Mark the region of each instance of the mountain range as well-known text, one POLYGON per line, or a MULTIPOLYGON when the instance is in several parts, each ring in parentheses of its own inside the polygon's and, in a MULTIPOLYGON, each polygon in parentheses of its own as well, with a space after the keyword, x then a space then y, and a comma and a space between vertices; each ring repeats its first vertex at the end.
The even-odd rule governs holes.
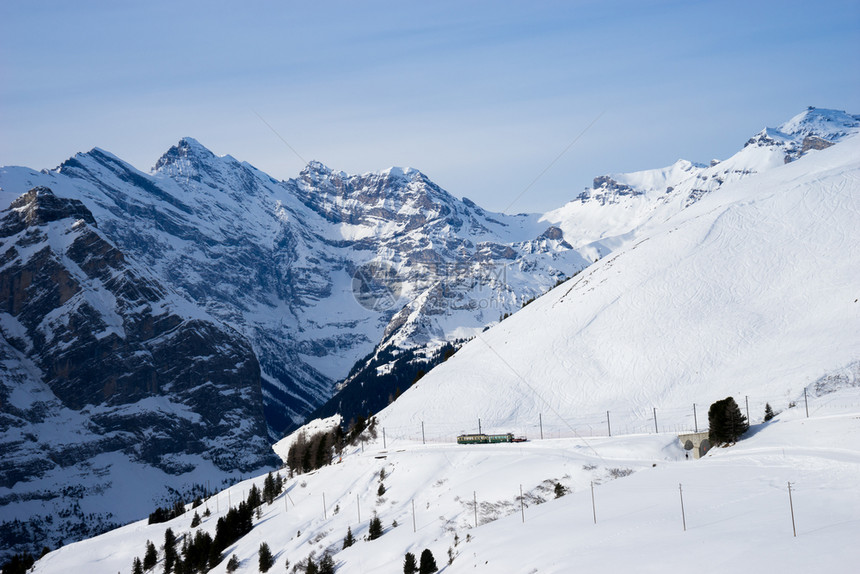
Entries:
MULTIPOLYGON (((642 242, 675 218, 707 221, 707 208, 693 208, 728 184, 736 194, 751 193, 760 174, 785 170, 858 131, 858 116, 810 108, 776 129, 760 131, 733 157, 700 165, 682 160, 664 169, 602 176, 565 206, 545 214, 511 215, 487 212, 468 199, 456 199, 416 169, 398 168, 352 176, 311 161, 294 180, 279 181, 229 156, 218 157, 192 138, 181 139, 146 174, 100 148, 74 156, 53 170, 0 167, 3 197, 1 286, 7 302, 0 316, 3 338, 3 453, 6 460, 0 494, 9 529, 9 549, 75 539, 144 514, 160 496, 197 492, 207 480, 229 480, 273 465, 267 445, 328 401, 342 411, 343 393, 361 402, 378 375, 390 373, 398 357, 431 362, 442 348, 468 340, 570 277, 571 298, 603 297, 640 302, 633 307, 606 305, 605 317, 636 311, 636 326, 650 322, 645 293, 686 306, 710 294, 689 281, 683 294, 656 283, 601 287, 612 274, 616 257, 657 249, 632 275, 646 277, 667 265, 681 266, 676 251, 658 241, 642 242), (384 297, 366 297, 367 277, 381 277, 384 297)), ((615 356, 634 345, 636 329, 617 334, 613 348, 584 336, 576 355, 545 367, 524 354, 539 374, 519 364, 513 371, 557 380, 573 371, 595 384, 623 388, 613 381, 642 371, 644 384, 684 387, 691 361, 714 367, 694 352, 695 338, 675 341, 687 351, 677 373, 659 363, 582 363, 582 357, 615 356)), ((485 376, 505 379, 489 365, 499 357, 465 361, 486 339, 481 335, 438 370, 453 385, 485 376)), ((546 348, 557 347, 562 323, 540 298, 547 337, 530 337, 535 325, 518 327, 518 314, 489 331, 546 348)), ((442 393, 438 374, 407 389, 412 379, 402 381, 400 404, 408 404, 428 388, 445 396, 484 388, 480 382, 442 393)), ((618 396, 639 393, 641 410, 657 395, 688 400, 691 394, 660 389, 652 391, 624 389, 618 396)), ((558 413, 575 404, 603 410, 606 401, 559 393, 558 413)), ((754 280, 755 262, 728 257, 721 261, 727 275, 744 271, 754 280)), ((415 424, 415 411, 401 408, 402 418, 389 420, 390 428, 415 424)), ((484 417, 505 424, 525 413, 502 411, 484 417)), ((385 405, 377 400, 361 405, 374 413, 385 405)), ((718 323, 719 314, 711 307, 698 310, 718 323)), ((576 328, 599 329, 599 320, 576 328)), ((576 316, 578 304, 563 307, 576 316)), ((747 339, 757 337, 753 321, 747 339)), ((507 386, 500 397, 517 394, 507 386)))

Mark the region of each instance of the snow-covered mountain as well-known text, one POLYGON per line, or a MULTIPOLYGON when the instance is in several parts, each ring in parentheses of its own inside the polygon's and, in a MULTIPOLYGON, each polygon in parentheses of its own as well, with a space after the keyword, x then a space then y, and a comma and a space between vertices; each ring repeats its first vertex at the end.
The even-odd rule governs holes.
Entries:
MULTIPOLYGON (((792 148, 799 154, 718 186, 683 209, 646 229, 625 245, 466 344, 377 415, 378 439, 347 451, 342 462, 288 481, 286 493, 264 507, 251 532, 233 544, 213 572, 226 572, 228 554, 237 556, 239 572, 256 572, 260 542, 269 543, 281 571, 330 551, 340 572, 399 571, 405 553, 430 548, 446 572, 569 572, 572 567, 600 571, 722 571, 736 562, 783 572, 851 571, 857 560, 860 464, 856 438, 860 408, 860 277, 857 258, 860 244, 860 135, 844 134, 831 146, 792 148), (713 450, 702 461, 687 460, 675 430, 694 430, 693 407, 729 396, 751 399, 753 430, 734 447, 713 450), (531 443, 456 446, 454 436, 481 428, 527 435, 531 443), (383 521, 384 533, 378 540, 364 540, 373 512, 383 521), (773 422, 761 423, 765 401, 783 411, 773 422), (348 527, 357 538, 355 546, 342 548, 348 527), (556 483, 566 496, 555 500, 556 483)), ((73 569, 100 572, 128 571, 148 539, 160 543, 168 526, 178 535, 195 532, 188 514, 163 525, 135 524, 49 554, 35 565, 39 574, 73 569)), ((225 500, 241 499, 251 483, 245 482, 205 502, 213 514, 196 529, 214 534, 225 500)), ((788 145, 757 142, 746 147, 762 155, 787 151, 788 145)))
MULTIPOLYGON (((570 204, 543 216, 493 214, 445 192, 417 170, 396 168, 362 175, 348 175, 312 161, 296 179, 280 182, 229 156, 218 157, 191 138, 182 139, 145 174, 100 148, 75 156, 53 170, 0 168, 0 187, 6 204, 37 186, 48 186, 57 200, 90 216, 64 218, 74 232, 51 228, 51 252, 63 265, 88 266, 148 284, 150 311, 102 286, 103 278, 80 278, 93 304, 73 309, 96 322, 72 321, 67 311, 50 311, 28 328, 18 318, 13 297, 2 314, 5 380, 10 397, 24 395, 67 423, 73 434, 84 424, 92 439, 120 454, 126 443, 112 443, 114 427, 91 424, 87 418, 121 382, 143 402, 155 396, 143 381, 154 367, 121 321, 170 309, 183 325, 197 318, 220 334, 234 330, 233 344, 244 349, 243 336, 260 365, 262 397, 269 437, 298 424, 306 413, 321 405, 353 368, 341 391, 360 397, 376 375, 391 374, 393 357, 430 358, 447 341, 479 337, 398 401, 400 413, 386 422, 390 433, 414 436, 421 420, 440 437, 471 429, 479 417, 487 428, 516 426, 534 435, 536 414, 565 429, 572 414, 629 411, 630 424, 644 429, 643 414, 657 405, 711 400, 721 390, 764 375, 748 375, 755 357, 768 351, 726 337, 723 349, 705 336, 736 318, 724 310, 737 302, 757 305, 739 328, 748 341, 766 340, 816 309, 825 319, 830 310, 792 300, 775 326, 756 316, 770 317, 766 300, 743 300, 761 272, 779 275, 774 294, 801 279, 829 294, 834 290, 811 272, 767 268, 773 249, 778 261, 804 253, 797 242, 781 245, 727 228, 713 237, 748 239, 712 245, 691 240, 687 257, 668 239, 667 221, 705 221, 715 203, 702 201, 728 187, 742 205, 762 187, 792 185, 788 180, 766 180, 819 169, 809 158, 832 157, 828 148, 858 132, 858 118, 841 112, 809 109, 778 128, 763 130, 732 158, 704 166, 682 161, 662 170, 604 176, 570 204), (541 320, 520 325, 519 315, 481 336, 482 330, 600 257, 602 261, 578 276, 568 304, 534 303, 541 320), (50 392, 54 353, 69 359, 65 368, 91 370, 85 386, 66 389, 75 403, 61 407, 63 385, 50 392), (384 269, 384 305, 369 305, 359 296, 368 261, 384 269), (539 380, 576 380, 607 392, 549 390, 539 395, 528 391, 539 380), (419 389, 445 397, 444 409, 455 395, 473 415, 434 415, 439 403, 419 389), (65 346, 24 353, 36 333, 49 334, 65 346), (711 285, 705 271, 743 278, 743 287, 711 285), (77 241, 72 255, 66 242, 82 229, 95 241, 77 241), (104 339, 117 343, 109 363, 98 350, 104 339), (615 266, 618 258, 640 262, 624 275, 615 266), (632 352, 648 340, 655 358, 632 352), (717 359, 727 356, 748 361, 732 368, 717 359), (522 339, 530 352, 518 355, 509 350, 522 339), (484 400, 485 392, 507 399, 506 406, 484 400), (117 368, 133 374, 111 382, 117 368), (675 272, 673 280, 645 282, 675 272), (495 351, 476 352, 489 341, 495 351), (704 399, 698 389, 714 390, 704 399)), ((11 479, 6 502, 66 483, 45 473, 30 449, 24 470, 11 479)), ((155 458, 173 454, 188 476, 207 476, 208 462, 194 458, 201 442, 151 452, 155 458)), ((810 210, 802 219, 776 202, 767 225, 783 230, 807 224, 811 217, 841 217, 810 210), (776 215, 791 223, 779 227, 776 215)), ((182 360, 222 373, 219 355, 178 346, 182 360)), ((793 363, 788 356, 765 390, 793 397, 797 387, 783 377, 793 363)), ((844 364, 823 360, 803 372, 812 380, 856 359, 839 355, 844 364)), ((80 448, 80 465, 92 465, 104 451, 80 448)), ((19 252, 38 238, 9 233, 19 252)), ((209 401, 181 397, 179 402, 227 404, 220 391, 209 401)), ((849 257, 847 248, 832 256, 824 246, 814 252, 824 257, 849 257)), ((3 452, 27 445, 10 435, 3 452)), ((713 224, 718 231, 739 207, 726 208, 728 214, 713 224)), ((247 463, 217 459, 225 464, 240 473, 247 463)), ((7 265, 0 282, 12 285, 15 278, 7 265)), ((265 431, 254 423, 250 436, 264 441, 265 431)), ((183 367, 193 387, 197 371, 184 363, 183 367)), ((7 264, 16 265, 17 251, 6 250, 7 264)), ((824 209, 808 197, 799 207, 824 209)), ((802 241, 820 241, 808 233, 802 241)))
POLYGON ((144 174, 99 148, 71 158, 56 169, 38 172, 24 168, 2 168, 0 185, 10 197, 42 184, 59 196, 79 199, 91 210, 103 233, 163 282, 212 315, 236 328, 251 341, 262 368, 266 415, 274 437, 300 423, 305 415, 330 397, 335 383, 344 378, 357 360, 372 351, 383 339, 403 346, 438 345, 447 340, 470 335, 582 267, 587 263, 547 224, 540 223, 537 216, 509 216, 487 213, 468 200, 457 200, 416 170, 398 168, 352 177, 312 161, 295 180, 280 182, 229 156, 217 157, 193 139, 185 138, 160 158, 151 174, 144 174), (399 297, 378 308, 359 305, 353 293, 353 277, 362 264, 382 260, 395 271, 399 297))
POLYGON ((763 173, 797 159, 809 151, 827 147, 858 131, 860 118, 841 111, 810 107, 777 128, 766 128, 748 140, 741 150, 726 160, 711 160, 707 166, 682 159, 667 167, 630 173, 610 174, 595 178, 593 187, 584 191, 573 201, 546 214, 542 220, 561 228, 567 241, 575 248, 592 258, 602 256, 647 234, 670 217, 696 202, 706 194, 720 188, 725 184, 740 181, 754 174, 763 173))
POLYGON ((56 197, 48 187, 31 189, 0 214, 0 293, 5 304, 0 319, 4 336, 0 340, 0 449, 0 490, 4 553, 30 548, 35 538, 50 546, 91 535, 149 512, 171 488, 186 492, 194 485, 267 468, 273 463, 262 409, 259 365, 249 344, 236 332, 191 305, 132 262, 101 233, 91 212, 78 200, 56 197))

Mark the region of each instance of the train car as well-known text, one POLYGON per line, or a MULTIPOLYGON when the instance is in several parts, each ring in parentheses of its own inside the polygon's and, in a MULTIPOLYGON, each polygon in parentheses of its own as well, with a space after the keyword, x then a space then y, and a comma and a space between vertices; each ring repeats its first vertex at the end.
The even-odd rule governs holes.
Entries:
POLYGON ((527 439, 523 437, 514 437, 513 433, 491 434, 465 434, 457 436, 457 444, 487 444, 504 443, 523 442, 527 439))

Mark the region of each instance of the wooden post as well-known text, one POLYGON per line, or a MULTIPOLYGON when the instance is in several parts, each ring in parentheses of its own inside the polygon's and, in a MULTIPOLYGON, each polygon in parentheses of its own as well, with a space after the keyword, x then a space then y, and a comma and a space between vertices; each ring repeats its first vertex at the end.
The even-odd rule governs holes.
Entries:
POLYGON ((694 428, 696 433, 698 433, 697 418, 696 408, 696 404, 694 402, 693 406, 694 418, 694 428))
POLYGON ((596 526, 596 508, 594 494, 594 485, 592 480, 591 482, 591 496, 592 500, 593 516, 594 523, 596 526))
POLYGON ((521 507, 522 521, 524 524, 524 502, 523 498, 522 485, 520 485, 520 495, 521 507))
POLYGON ((791 486, 792 486, 790 482, 788 482, 788 490, 790 502, 791 516, 793 532, 793 536, 796 537, 796 531, 794 514, 793 510, 793 506, 792 493, 791 486))

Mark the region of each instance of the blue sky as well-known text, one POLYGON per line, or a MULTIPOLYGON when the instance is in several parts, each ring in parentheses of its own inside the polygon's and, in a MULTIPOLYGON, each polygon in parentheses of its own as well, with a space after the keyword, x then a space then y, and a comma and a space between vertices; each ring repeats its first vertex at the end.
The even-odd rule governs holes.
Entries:
POLYGON ((467 196, 493 211, 546 211, 571 199, 598 174, 661 167, 681 158, 702 161, 729 156, 762 127, 778 125, 810 105, 860 112, 860 2, 776 2, 302 2, 50 2, 6 0, 0 6, 0 164, 52 168, 74 153, 101 146, 147 172, 164 151, 185 135, 194 137, 218 154, 230 154, 282 179, 295 176, 304 164, 279 138, 286 140, 305 160, 317 159, 336 169, 358 174, 395 165, 417 167, 456 196, 467 196), (567 153, 546 169, 574 140, 567 153), (536 183, 512 203, 542 173, 536 183))

